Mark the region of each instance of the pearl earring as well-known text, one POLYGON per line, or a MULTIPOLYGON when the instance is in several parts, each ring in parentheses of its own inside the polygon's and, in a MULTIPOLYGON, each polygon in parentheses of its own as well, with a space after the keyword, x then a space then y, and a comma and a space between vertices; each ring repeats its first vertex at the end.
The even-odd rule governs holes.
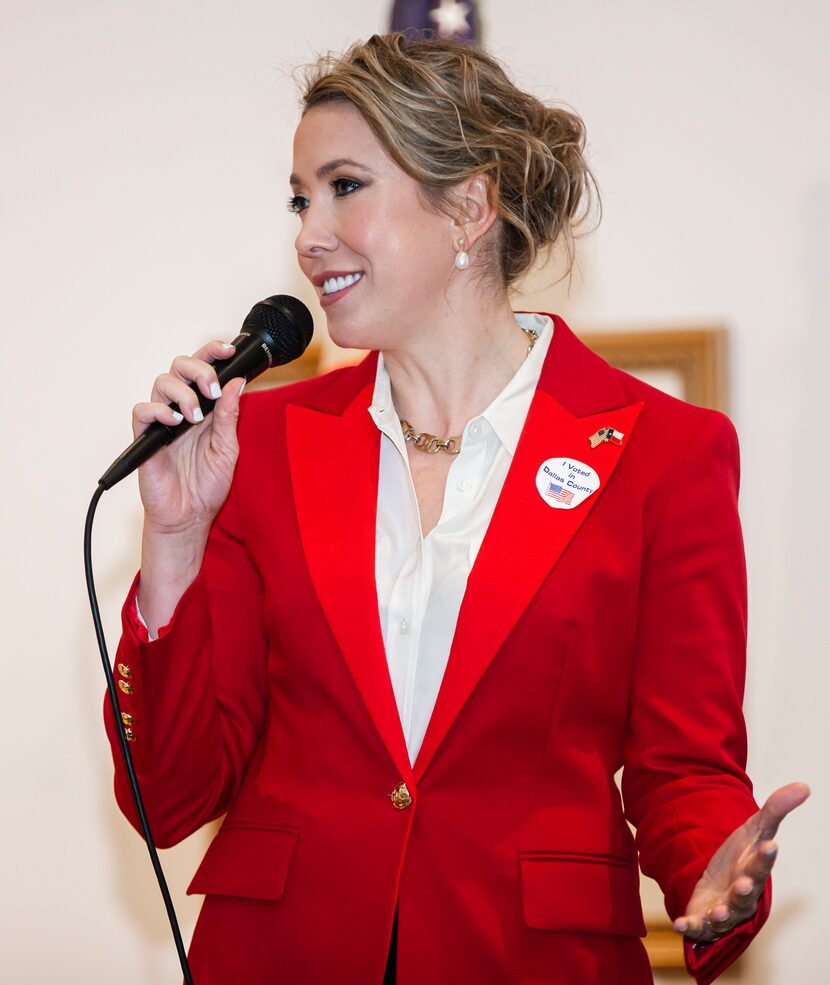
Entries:
POLYGON ((466 270, 470 265, 470 257, 464 248, 466 244, 465 237, 461 237, 457 242, 458 250, 455 257, 454 263, 456 268, 460 270, 466 270))

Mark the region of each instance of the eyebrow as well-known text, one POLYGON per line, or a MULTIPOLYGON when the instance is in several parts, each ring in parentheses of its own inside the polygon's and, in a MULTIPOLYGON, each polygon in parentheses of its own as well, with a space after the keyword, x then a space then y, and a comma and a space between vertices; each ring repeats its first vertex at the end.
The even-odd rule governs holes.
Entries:
MULTIPOLYGON (((328 162, 319 167, 316 172, 316 179, 321 180, 340 168, 346 166, 360 169, 366 173, 371 174, 371 169, 358 162, 348 158, 339 158, 328 162)), ((292 186, 297 186, 303 183, 297 174, 291 173, 288 183, 292 186)))

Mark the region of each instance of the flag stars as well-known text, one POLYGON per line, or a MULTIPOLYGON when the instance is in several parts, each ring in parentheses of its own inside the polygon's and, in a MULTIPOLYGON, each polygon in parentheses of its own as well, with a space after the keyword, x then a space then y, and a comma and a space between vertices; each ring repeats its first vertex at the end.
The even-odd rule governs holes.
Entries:
POLYGON ((437 24, 437 32, 440 37, 450 38, 456 35, 469 33, 471 29, 467 19, 471 10, 467 3, 457 2, 457 0, 440 0, 439 6, 430 10, 429 16, 437 24))

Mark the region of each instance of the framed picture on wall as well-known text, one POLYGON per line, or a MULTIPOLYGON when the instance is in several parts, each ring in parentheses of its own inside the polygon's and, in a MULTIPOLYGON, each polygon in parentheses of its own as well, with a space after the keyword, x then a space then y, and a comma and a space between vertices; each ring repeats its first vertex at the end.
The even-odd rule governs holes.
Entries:
POLYGON ((700 406, 725 411, 728 405, 726 349, 726 332, 723 327, 708 326, 695 328, 600 332, 582 331, 578 335, 591 349, 611 364, 674 396, 700 406))

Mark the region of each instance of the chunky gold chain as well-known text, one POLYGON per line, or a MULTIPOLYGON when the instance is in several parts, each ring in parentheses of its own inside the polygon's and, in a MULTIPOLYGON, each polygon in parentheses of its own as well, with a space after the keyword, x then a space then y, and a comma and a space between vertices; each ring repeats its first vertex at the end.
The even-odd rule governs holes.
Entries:
MULTIPOLYGON (((413 426, 407 421, 401 418, 400 422, 405 440, 413 443, 416 448, 427 453, 436 453, 440 451, 444 451, 452 455, 460 454, 461 447, 461 435, 452 436, 444 438, 425 432, 416 432, 413 426)), ((538 333, 534 330, 519 326, 529 339, 527 353, 531 352, 538 338, 538 333)))
POLYGON ((433 434, 425 432, 417 433, 411 424, 404 419, 400 419, 405 440, 412 442, 416 448, 428 453, 434 453, 445 450, 448 454, 455 455, 460 453, 461 445, 461 435, 453 436, 443 439, 433 434))

